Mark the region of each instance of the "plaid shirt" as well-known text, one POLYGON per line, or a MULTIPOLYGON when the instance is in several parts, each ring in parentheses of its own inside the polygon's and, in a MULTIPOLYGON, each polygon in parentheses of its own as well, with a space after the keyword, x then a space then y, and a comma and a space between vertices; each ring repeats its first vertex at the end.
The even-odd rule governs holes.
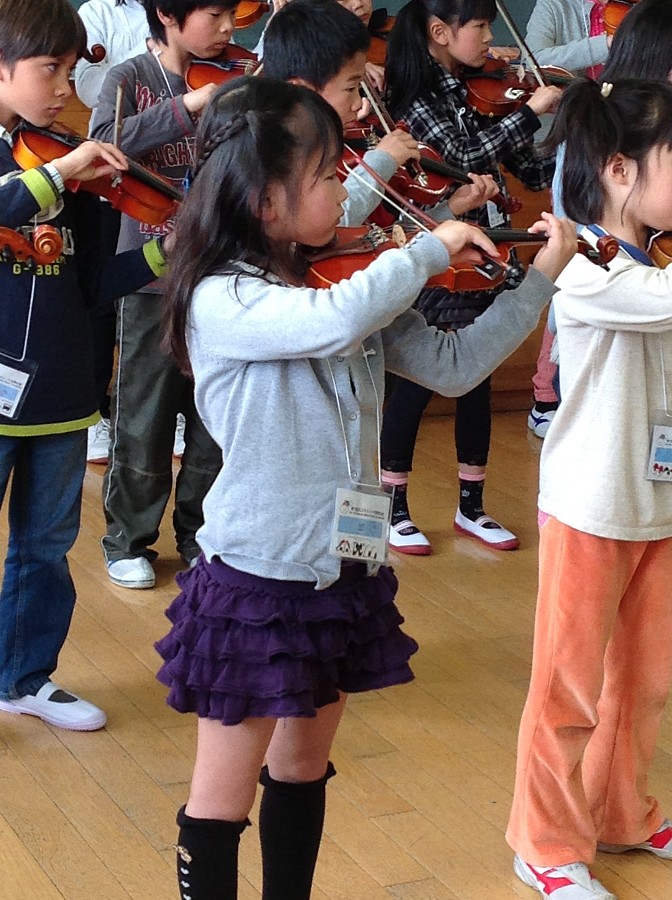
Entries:
MULTIPOLYGON (((528 188, 537 191, 550 186, 555 166, 555 157, 538 155, 531 139, 540 126, 538 116, 525 104, 517 111, 498 120, 491 120, 472 109, 466 101, 467 92, 464 84, 433 60, 434 91, 415 100, 402 118, 415 138, 433 147, 447 163, 469 172, 492 174, 505 194, 505 183, 499 167, 501 162, 528 188)), ((427 289, 421 294, 417 306, 430 324, 454 328, 469 324, 491 304, 499 291, 518 285, 523 277, 522 267, 512 255, 511 261, 516 271, 505 284, 494 290, 452 294, 440 289, 427 289)), ((483 205, 460 218, 487 227, 489 223, 487 207, 483 205)), ((507 215, 502 227, 510 227, 510 221, 507 215)))

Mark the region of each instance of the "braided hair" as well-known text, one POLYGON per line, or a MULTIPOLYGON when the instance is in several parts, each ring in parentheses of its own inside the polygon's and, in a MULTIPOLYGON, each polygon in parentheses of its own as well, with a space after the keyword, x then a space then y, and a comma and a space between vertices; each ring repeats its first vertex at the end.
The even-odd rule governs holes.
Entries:
POLYGON ((197 130, 191 185, 176 219, 176 240, 168 277, 166 331, 168 345, 178 364, 186 373, 190 370, 186 341, 187 318, 192 295, 199 282, 209 275, 236 271, 236 263, 242 262, 256 266, 264 272, 284 270, 300 275, 300 262, 294 258, 278 259, 279 250, 267 240, 262 215, 262 208, 270 183, 283 183, 290 204, 298 202, 300 190, 308 162, 316 158, 318 175, 341 156, 342 148, 342 126, 336 112, 314 91, 273 79, 246 76, 224 84, 216 91, 206 109, 197 130))

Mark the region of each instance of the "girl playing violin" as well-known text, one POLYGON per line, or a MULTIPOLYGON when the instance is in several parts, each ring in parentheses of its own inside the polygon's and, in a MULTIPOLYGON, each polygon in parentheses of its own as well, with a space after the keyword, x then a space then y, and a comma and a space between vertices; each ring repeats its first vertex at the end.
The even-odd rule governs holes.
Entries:
POLYGON ((672 474, 667 458, 672 440, 669 399, 672 364, 672 269, 656 269, 646 251, 651 230, 672 229, 672 87, 664 82, 627 81, 599 84, 583 79, 566 89, 550 138, 566 142, 562 200, 570 216, 583 226, 579 232, 593 242, 606 231, 617 238, 622 249, 605 270, 575 257, 559 279, 554 305, 558 333, 562 402, 544 442, 541 459, 539 581, 531 682, 520 728, 515 792, 507 839, 516 853, 514 868, 519 878, 546 898, 615 900, 615 896, 588 871, 597 850, 619 853, 635 848, 672 860, 672 825, 648 790, 647 780, 672 676, 672 598, 668 581, 672 560, 672 474))
MULTIPOLYGON (((399 13, 391 36, 386 70, 392 116, 403 119, 413 136, 435 148, 447 163, 469 172, 491 173, 505 190, 498 163, 503 163, 529 187, 538 191, 550 184, 554 158, 536 154, 531 138, 540 126, 539 116, 557 100, 560 91, 552 87, 539 87, 521 108, 496 122, 483 118, 466 103, 466 88, 461 78, 464 68, 484 65, 492 37, 490 25, 496 14, 495 0, 411 0, 399 13)), ((484 512, 482 497, 490 439, 490 382, 489 378, 458 400, 455 424, 460 496, 454 527, 496 549, 515 549, 519 539, 484 512)), ((411 520, 406 494, 416 436, 423 411, 432 394, 424 388, 400 380, 395 383, 387 403, 382 436, 382 460, 385 481, 396 488, 391 533, 392 547, 407 553, 426 554, 432 551, 428 540, 411 520)), ((430 323, 444 329, 457 329, 474 321, 493 301, 497 291, 485 290, 454 295, 438 288, 423 291, 416 306, 430 323)), ((493 226, 508 225, 508 219, 490 202, 465 216, 471 221, 493 226)), ((519 283, 522 271, 516 262, 508 285, 519 283)))
POLYGON ((411 306, 422 285, 471 243, 490 254, 496 249, 478 228, 450 221, 377 258, 369 267, 329 289, 306 289, 298 245, 327 245, 340 221, 345 191, 335 172, 342 153, 342 127, 336 112, 315 91, 271 79, 246 78, 221 86, 205 112, 197 136, 193 183, 177 217, 177 250, 167 291, 170 342, 177 363, 194 378, 197 407, 226 461, 204 503, 204 524, 197 535, 204 552, 194 568, 180 577, 182 592, 167 612, 174 627, 156 646, 165 661, 158 678, 170 688, 168 702, 178 710, 198 713, 198 748, 188 803, 178 812, 177 866, 182 898, 232 900, 236 897, 238 843, 251 808, 260 774, 264 789, 259 816, 265 898, 308 900, 322 831, 326 781, 335 773, 328 755, 348 694, 406 682, 413 676, 407 662, 417 645, 399 629, 402 619, 394 603, 396 579, 385 563, 386 514, 390 502, 380 490, 378 440, 386 368, 447 394, 468 390, 502 360, 529 332, 554 288, 544 275, 554 278, 574 250, 570 226, 551 217, 536 227, 549 230, 550 239, 524 284, 512 295, 506 291, 474 327, 450 334, 431 330, 411 306), (361 525, 373 539, 357 538, 361 525))

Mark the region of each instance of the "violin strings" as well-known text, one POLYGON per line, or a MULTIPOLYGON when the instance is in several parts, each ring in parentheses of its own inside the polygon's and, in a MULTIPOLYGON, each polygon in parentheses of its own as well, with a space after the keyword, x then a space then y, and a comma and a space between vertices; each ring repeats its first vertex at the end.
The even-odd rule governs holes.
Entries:
MULTIPOLYGON (((408 218, 412 223, 422 230, 429 231, 436 223, 421 210, 417 209, 411 212, 412 207, 403 200, 367 163, 360 159, 359 164, 374 180, 379 185, 383 185, 383 190, 371 184, 351 166, 343 161, 342 164, 346 171, 367 187, 375 194, 387 202, 403 217, 408 218), (419 221, 423 216, 426 222, 419 221)), ((345 148, 356 156, 350 147, 346 143, 345 148)))

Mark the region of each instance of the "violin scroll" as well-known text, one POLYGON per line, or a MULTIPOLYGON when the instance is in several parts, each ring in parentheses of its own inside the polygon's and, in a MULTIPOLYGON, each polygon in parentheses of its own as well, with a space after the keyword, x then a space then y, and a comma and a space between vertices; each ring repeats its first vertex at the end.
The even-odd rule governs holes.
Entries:
POLYGON ((61 255, 63 248, 62 236, 58 230, 52 226, 44 224, 36 227, 33 233, 33 242, 29 240, 19 232, 6 227, 0 227, 0 258, 4 262, 20 262, 25 263, 28 269, 33 271, 37 265, 46 265, 54 263, 61 255))
POLYGON ((103 61, 107 55, 105 47, 100 44, 94 44, 89 51, 87 48, 82 54, 82 58, 92 64, 97 64, 103 61))

